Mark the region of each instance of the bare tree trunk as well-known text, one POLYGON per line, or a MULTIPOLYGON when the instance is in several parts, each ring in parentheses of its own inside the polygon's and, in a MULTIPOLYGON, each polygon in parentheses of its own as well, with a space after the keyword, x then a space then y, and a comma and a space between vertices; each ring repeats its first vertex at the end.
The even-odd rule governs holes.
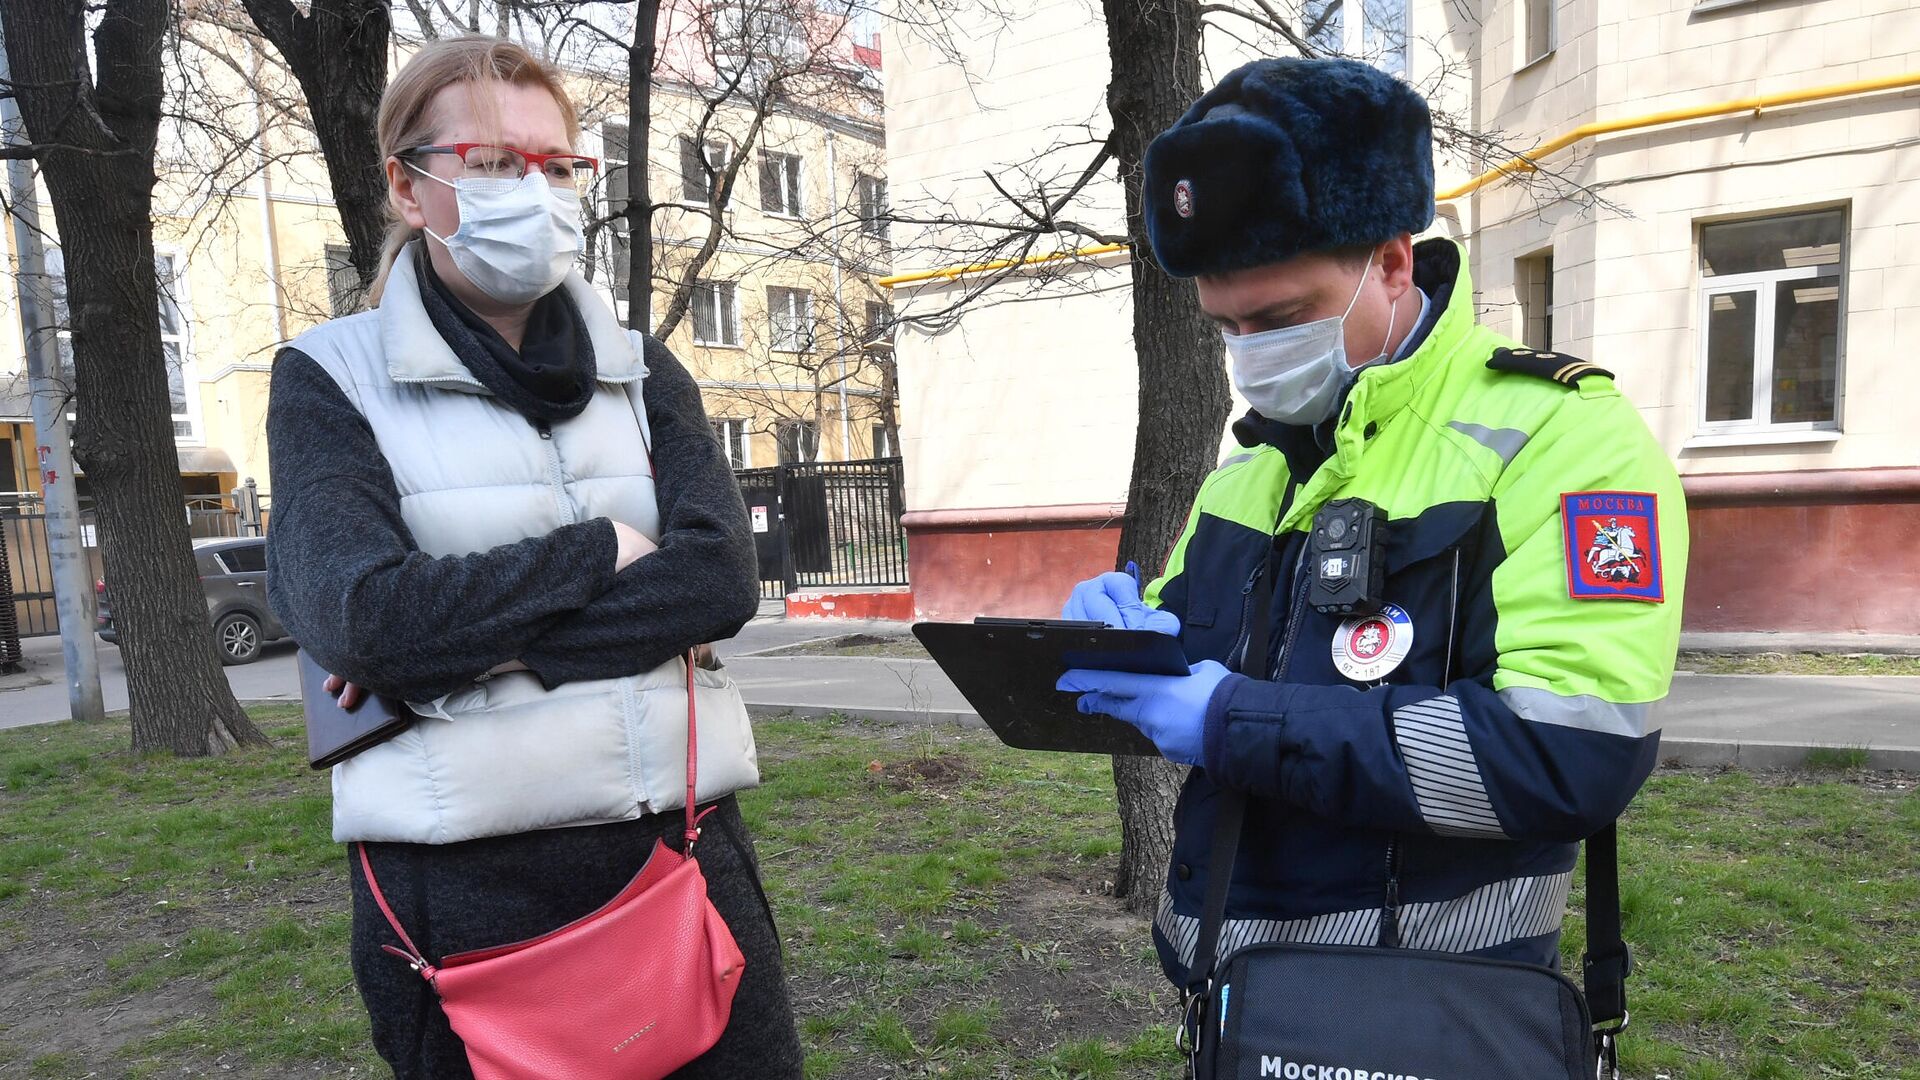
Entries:
POLYGON ((377 110, 387 82, 387 54, 391 31, 391 9, 387 0, 312 0, 309 13, 303 15, 291 0, 242 0, 250 18, 279 52, 301 85, 330 181, 332 196, 347 238, 362 297, 376 277, 387 224, 387 186, 376 134, 377 110))
POLYGON ((883 357, 876 362, 881 376, 881 395, 878 401, 879 418, 891 456, 900 455, 899 431, 897 415, 898 385, 895 355, 890 348, 883 357))
POLYGON ((162 45, 170 16, 168 0, 111 0, 99 6, 94 53, 97 84, 87 64, 87 0, 0 0, 15 93, 48 187, 65 261, 75 369, 75 457, 86 471, 95 497, 107 577, 112 583, 131 703, 133 749, 196 756, 222 753, 238 745, 268 741, 240 709, 222 673, 192 557, 172 425, 151 224, 155 145, 163 98, 162 45))
POLYGON ((639 0, 636 11, 634 37, 628 52, 629 107, 628 200, 626 215, 630 241, 630 262, 628 278, 628 327, 651 333, 651 299, 653 280, 653 207, 649 174, 651 114, 651 93, 657 45, 659 0, 639 0))
MULTIPOLYGON (((1131 561, 1155 571, 1183 527, 1191 504, 1213 463, 1230 408, 1218 333, 1200 312, 1191 282, 1170 278, 1153 259, 1143 220, 1141 168, 1147 142, 1176 121, 1199 94, 1201 9, 1198 0, 1104 0, 1112 73, 1107 99, 1113 126, 1111 145, 1124 185, 1131 265, 1134 336, 1139 377, 1137 434, 1128 508, 1119 544, 1119 564, 1131 561)), ((1116 757, 1113 765, 1124 839, 1115 890, 1134 912, 1150 913, 1158 899, 1173 841, 1172 809, 1186 770, 1160 759, 1116 757)))

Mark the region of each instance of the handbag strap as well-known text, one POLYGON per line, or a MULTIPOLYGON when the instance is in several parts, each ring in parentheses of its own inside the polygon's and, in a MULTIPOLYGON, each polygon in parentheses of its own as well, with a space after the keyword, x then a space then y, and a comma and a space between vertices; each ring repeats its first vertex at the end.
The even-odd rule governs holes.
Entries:
POLYGON ((683 854, 690 859, 699 834, 698 824, 705 814, 697 814, 695 805, 697 768, 697 716, 695 674, 696 661, 694 651, 690 650, 685 657, 687 676, 687 740, 686 787, 684 807, 685 825, 683 854))
MULTIPOLYGON (((695 655, 690 651, 685 657, 687 673, 687 706, 688 718, 684 841, 683 856, 692 859, 694 846, 699 836, 699 822, 715 808, 696 813, 695 801, 697 770, 697 710, 695 698, 695 655)), ((427 980, 432 980, 437 972, 407 933, 380 887, 364 842, 356 842, 357 855, 373 898, 405 949, 383 945, 382 950, 403 959, 427 980)))

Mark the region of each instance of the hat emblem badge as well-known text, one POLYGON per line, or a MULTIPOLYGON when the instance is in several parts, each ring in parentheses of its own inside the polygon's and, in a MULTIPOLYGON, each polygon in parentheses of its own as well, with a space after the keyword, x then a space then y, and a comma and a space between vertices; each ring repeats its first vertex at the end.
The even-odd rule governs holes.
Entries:
POLYGON ((1191 218, 1194 214, 1194 196, 1192 184, 1189 180, 1183 179, 1176 183, 1173 190, 1173 203, 1176 213, 1182 218, 1191 218))

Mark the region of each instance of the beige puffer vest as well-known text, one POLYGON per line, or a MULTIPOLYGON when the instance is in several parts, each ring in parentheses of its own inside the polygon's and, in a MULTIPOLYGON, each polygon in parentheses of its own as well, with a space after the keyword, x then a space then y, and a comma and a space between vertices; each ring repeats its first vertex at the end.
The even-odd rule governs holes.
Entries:
MULTIPOLYGON (((659 540, 659 518, 647 451, 651 442, 642 395, 646 371, 641 337, 623 328, 577 273, 564 283, 585 320, 598 371, 598 389, 581 415, 552 427, 550 439, 488 392, 439 335, 423 309, 411 246, 397 258, 380 308, 318 326, 291 343, 325 369, 369 423, 396 480, 405 522, 422 551, 435 556, 469 554, 548 533, 564 524, 607 516, 659 540)), ((502 674, 416 708, 423 718, 402 734, 333 769, 334 839, 440 844, 549 828, 627 820, 684 805, 687 699, 685 662, 677 659, 639 676, 545 687, 531 673, 502 674)), ((725 673, 695 670, 699 743, 698 797, 702 802, 758 783, 757 759, 751 729, 738 691, 725 673)))

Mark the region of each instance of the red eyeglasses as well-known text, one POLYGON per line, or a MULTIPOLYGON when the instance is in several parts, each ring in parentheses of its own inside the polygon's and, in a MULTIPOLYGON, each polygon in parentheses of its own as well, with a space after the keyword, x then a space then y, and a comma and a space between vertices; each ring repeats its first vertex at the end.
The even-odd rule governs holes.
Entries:
POLYGON ((431 155, 450 155, 460 158, 467 176, 518 180, 536 167, 555 186, 571 185, 583 189, 591 185, 600 168, 599 159, 571 153, 542 154, 506 146, 475 143, 455 143, 415 147, 401 152, 400 156, 431 155))

